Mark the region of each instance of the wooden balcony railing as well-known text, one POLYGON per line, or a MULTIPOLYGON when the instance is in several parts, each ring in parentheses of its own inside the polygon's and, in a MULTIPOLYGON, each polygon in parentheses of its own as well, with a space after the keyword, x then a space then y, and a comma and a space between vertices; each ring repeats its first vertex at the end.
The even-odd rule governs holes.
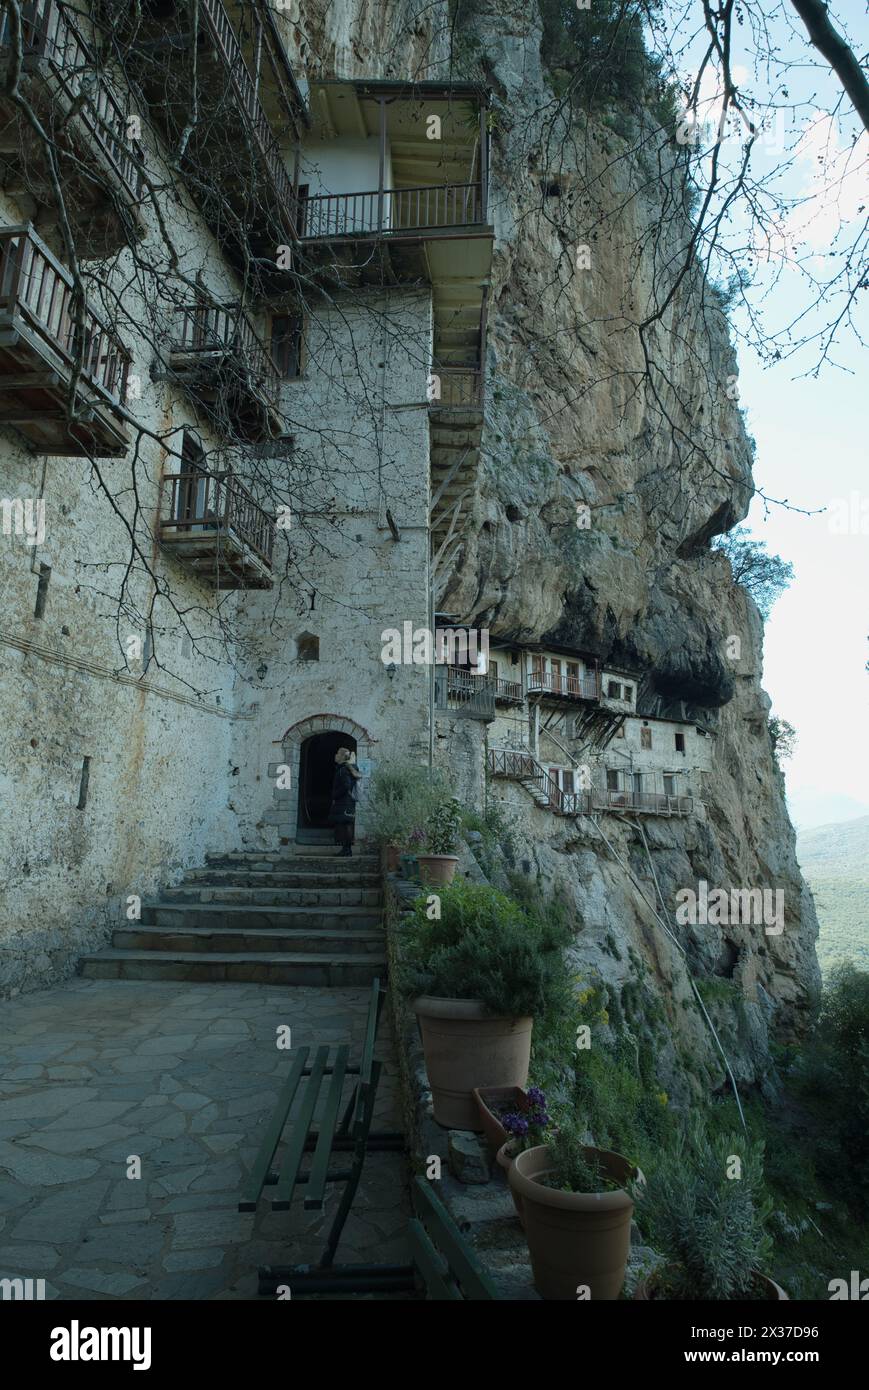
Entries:
POLYGON ((534 669, 529 676, 527 683, 528 693, 544 693, 566 698, 585 700, 599 700, 601 691, 599 674, 593 672, 579 677, 552 672, 546 672, 534 669))
POLYGON ((259 99, 256 83, 248 67, 233 24, 222 0, 199 0, 199 13, 222 61, 237 108, 242 114, 272 186, 273 195, 288 212, 294 207, 294 183, 284 164, 273 127, 259 99))
POLYGON ((619 811, 634 811, 670 815, 687 815, 693 812, 694 801, 693 796, 640 791, 631 788, 618 790, 599 787, 584 795, 590 799, 592 809, 619 811))
POLYGON ((200 366, 215 358, 228 359, 237 379, 229 384, 258 391, 271 409, 277 409, 281 378, 270 352, 261 340, 247 315, 237 306, 219 306, 198 303, 182 306, 177 312, 170 350, 173 370, 182 372, 185 366, 200 366))
POLYGON ((276 530, 275 520, 266 513, 236 476, 229 472, 211 473, 198 468, 181 473, 165 474, 161 481, 159 512, 160 538, 164 543, 192 539, 226 538, 255 552, 267 567, 271 567, 276 530))
POLYGON ((490 678, 494 691, 496 701, 521 703, 525 697, 521 681, 514 681, 503 678, 490 678))
POLYGON ((480 369, 434 365, 430 376, 437 382, 438 392, 430 402, 432 410, 473 409, 481 409, 483 404, 483 375, 480 369))
POLYGON ((502 749, 490 749, 488 753, 488 767, 491 774, 533 785, 554 813, 569 816, 589 813, 595 810, 618 812, 622 811, 669 815, 691 815, 694 808, 693 796, 639 791, 632 788, 617 790, 594 786, 589 791, 565 792, 530 752, 502 749))
MULTIPOLYGON (((78 117, 132 198, 137 201, 141 194, 143 178, 137 144, 128 137, 128 119, 124 107, 112 91, 104 72, 100 71, 94 51, 83 37, 69 9, 57 0, 32 0, 21 6, 22 47, 25 68, 44 59, 68 104, 76 103, 78 117), (91 83, 91 89, 82 101, 86 82, 91 83)), ((0 48, 9 49, 12 41, 12 23, 5 7, 0 22, 0 48)))
POLYGON ((0 228, 0 319, 7 320, 20 316, 34 335, 54 354, 61 357, 69 374, 79 359, 82 380, 114 404, 122 405, 125 401, 131 357, 118 336, 102 322, 95 311, 86 302, 82 309, 83 327, 80 331, 75 321, 73 301, 74 283, 71 273, 57 261, 49 249, 30 227, 0 228))
POLYGON ((304 200, 302 236, 308 239, 322 239, 462 226, 482 223, 482 195, 479 183, 463 183, 311 196, 304 200))

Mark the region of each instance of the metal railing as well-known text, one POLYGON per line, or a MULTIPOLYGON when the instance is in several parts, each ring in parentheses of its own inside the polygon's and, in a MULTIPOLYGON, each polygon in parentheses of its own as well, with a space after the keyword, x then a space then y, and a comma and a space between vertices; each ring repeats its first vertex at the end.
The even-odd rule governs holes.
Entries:
POLYGON ((351 193, 313 195, 304 199, 302 237, 312 239, 468 225, 482 223, 482 193, 479 183, 430 185, 404 189, 371 190, 351 193))
POLYGON ((70 374, 78 360, 82 379, 118 405, 125 402, 131 356, 117 335, 105 325, 86 301, 81 309, 82 328, 76 324, 74 310, 74 282, 70 272, 57 261, 49 249, 30 227, 0 228, 0 316, 8 321, 18 315, 30 330, 64 361, 70 374))
MULTIPOLYGON (((187 356, 193 359, 219 355, 230 356, 237 365, 240 379, 245 378, 257 386, 272 406, 276 406, 280 388, 280 377, 270 352, 260 338, 247 315, 237 306, 215 306, 203 303, 183 305, 177 311, 174 335, 170 345, 170 354, 187 356)), ((172 363, 176 370, 179 364, 172 363)))
POLYGON ((232 536, 255 552, 270 567, 276 531, 276 521, 266 513, 236 476, 229 472, 213 473, 195 468, 182 473, 164 474, 161 480, 159 506, 159 525, 161 538, 213 533, 232 536))
POLYGON ((444 666, 436 673, 436 704, 439 709, 457 709, 468 715, 488 721, 495 718, 495 703, 492 685, 487 676, 470 671, 464 668, 444 666))
POLYGON ((586 700, 599 700, 601 693, 599 673, 590 673, 579 677, 534 669, 529 676, 527 684, 528 693, 544 693, 586 700))
MULTIPOLYGON (((25 60, 44 59, 48 64, 59 86, 70 103, 79 103, 78 116, 132 197, 137 200, 141 193, 143 178, 136 142, 128 138, 128 114, 109 86, 105 73, 99 70, 96 55, 80 32, 69 10, 57 0, 32 0, 21 7, 22 48, 25 60)), ((11 48, 13 24, 5 8, 0 21, 0 48, 11 48)))
POLYGON ((248 67, 232 21, 221 0, 200 0, 199 12, 222 60, 237 104, 247 119, 248 127, 272 182, 274 194, 290 213, 294 205, 294 183, 283 162, 272 125, 259 99, 256 84, 248 67))

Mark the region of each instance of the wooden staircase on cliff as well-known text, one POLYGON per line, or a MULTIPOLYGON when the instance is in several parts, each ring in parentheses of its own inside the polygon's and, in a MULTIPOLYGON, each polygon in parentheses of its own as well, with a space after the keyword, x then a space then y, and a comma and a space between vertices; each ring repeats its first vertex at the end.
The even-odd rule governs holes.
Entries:
POLYGON ((187 870, 181 884, 162 890, 157 899, 143 904, 141 921, 124 923, 113 930, 111 947, 83 956, 78 973, 89 979, 220 981, 319 986, 365 986, 386 973, 385 939, 382 923, 382 887, 379 858, 371 853, 340 859, 334 845, 305 844, 288 853, 243 851, 206 856, 206 867, 187 870))

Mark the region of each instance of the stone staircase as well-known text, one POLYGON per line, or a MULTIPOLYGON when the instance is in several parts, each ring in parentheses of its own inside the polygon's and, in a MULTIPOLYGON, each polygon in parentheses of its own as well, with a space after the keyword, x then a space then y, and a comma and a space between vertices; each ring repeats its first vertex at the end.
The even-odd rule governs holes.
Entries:
POLYGON ((110 947, 82 957, 78 973, 92 979, 223 981, 322 986, 367 986, 386 971, 385 940, 382 924, 382 889, 379 858, 372 853, 340 858, 334 845, 304 844, 289 852, 240 852, 206 856, 206 867, 186 871, 182 884, 162 890, 156 901, 143 902, 141 920, 116 926, 110 947))

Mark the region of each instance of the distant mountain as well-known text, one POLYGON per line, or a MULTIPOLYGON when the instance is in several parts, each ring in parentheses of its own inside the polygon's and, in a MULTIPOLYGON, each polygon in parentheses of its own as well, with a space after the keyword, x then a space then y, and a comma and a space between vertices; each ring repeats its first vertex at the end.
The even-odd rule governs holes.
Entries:
POLYGON ((803 786, 787 794, 788 811, 793 824, 800 831, 817 828, 826 829, 830 824, 848 821, 869 815, 869 805, 846 795, 826 793, 812 788, 803 786))
POLYGON ((797 856, 806 879, 814 895, 820 927, 818 954, 822 972, 826 975, 837 961, 849 957, 862 968, 869 969, 869 814, 856 819, 833 823, 797 832, 797 856))

